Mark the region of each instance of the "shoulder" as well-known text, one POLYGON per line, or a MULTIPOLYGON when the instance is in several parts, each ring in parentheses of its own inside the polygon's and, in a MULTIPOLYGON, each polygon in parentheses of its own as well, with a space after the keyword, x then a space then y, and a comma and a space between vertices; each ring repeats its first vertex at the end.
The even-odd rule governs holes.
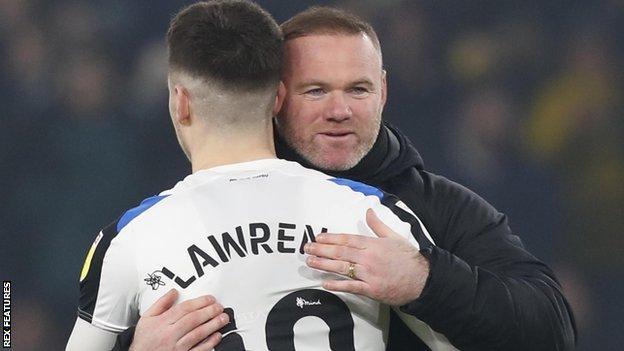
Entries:
POLYGON ((141 221, 148 216, 154 219, 150 214, 155 212, 166 211, 172 207, 179 206, 184 202, 184 199, 197 185, 186 179, 184 179, 176 184, 174 187, 163 191, 158 194, 147 197, 140 201, 132 207, 120 211, 121 215, 111 224, 115 229, 117 233, 121 233, 126 228, 132 224, 141 221))
POLYGON ((435 215, 440 216, 446 219, 449 225, 461 225, 469 228, 482 225, 492 221, 498 222, 503 215, 482 197, 467 187, 442 176, 422 171, 425 197, 424 198, 435 215))
POLYGON ((329 192, 337 196, 344 195, 354 198, 360 198, 368 196, 372 196, 381 199, 387 194, 384 191, 377 187, 354 180, 345 178, 336 177, 313 169, 307 168, 295 162, 287 161, 283 161, 289 165, 281 169, 282 173, 302 179, 311 186, 321 191, 329 192))
POLYGON ((386 194, 380 189, 371 185, 363 183, 357 181, 344 178, 336 178, 330 177, 325 179, 326 181, 348 189, 353 192, 362 194, 366 196, 374 196, 380 199, 384 198, 386 194))
POLYGON ((170 196, 170 194, 163 194, 159 195, 155 195, 147 198, 141 201, 140 204, 125 211, 123 213, 115 223, 115 228, 117 233, 121 232, 124 228, 136 219, 144 214, 155 206, 160 203, 162 207, 162 201, 170 196))
POLYGON ((132 235, 126 233, 132 230, 127 227, 138 218, 142 216, 170 195, 157 195, 145 199, 136 206, 122 212, 122 215, 102 228, 88 250, 86 259, 81 274, 81 280, 86 276, 92 261, 102 261, 111 246, 115 242, 117 248, 125 248, 135 241, 132 235))
POLYGON ((142 216, 153 208, 163 200, 169 196, 168 193, 145 198, 140 204, 127 210, 117 219, 107 225, 100 231, 89 249, 82 269, 80 281, 83 281, 89 272, 92 263, 101 266, 105 256, 109 252, 109 248, 113 245, 125 252, 134 241, 131 235, 125 234, 131 230, 127 227, 138 218, 142 216))
POLYGON ((416 196, 425 202, 433 203, 440 202, 462 200, 475 200, 485 202, 481 197, 468 188, 444 176, 424 170, 412 167, 405 170, 401 173, 384 181, 383 186, 390 192, 402 197, 406 196, 411 197, 416 196))
POLYGON ((412 209, 431 231, 437 244, 442 246, 455 240, 460 233, 478 233, 492 226, 498 225, 503 219, 504 215, 498 211, 488 202, 469 188, 438 174, 415 168, 409 168, 400 174, 388 180, 384 183, 385 190, 398 196, 412 209))

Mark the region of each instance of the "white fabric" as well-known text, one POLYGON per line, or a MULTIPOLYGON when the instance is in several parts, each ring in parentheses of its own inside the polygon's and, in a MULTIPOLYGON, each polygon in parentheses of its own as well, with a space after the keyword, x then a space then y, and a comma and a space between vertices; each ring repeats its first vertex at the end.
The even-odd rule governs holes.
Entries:
MULTIPOLYGON (((330 176, 304 168, 297 163, 274 159, 267 159, 218 167, 196 172, 160 195, 169 195, 130 222, 112 241, 105 255, 92 324, 105 330, 119 332, 135 324, 140 314, 171 288, 179 289, 181 301, 207 294, 214 295, 220 303, 233 309, 238 333, 242 338, 246 349, 267 349, 266 330, 277 326, 267 325, 267 316, 275 304, 288 294, 304 289, 322 290, 321 281, 337 276, 316 271, 306 266, 304 255, 299 250, 307 235, 309 226, 316 235, 325 227, 330 233, 354 233, 376 236, 365 223, 366 210, 372 207, 384 223, 418 246, 410 231, 410 225, 401 221, 374 196, 366 196, 349 188, 329 181, 330 176), (232 248, 224 263, 208 237, 212 237, 223 248, 222 233, 226 232, 238 243, 237 226, 244 239, 245 253, 243 258, 232 248), (218 264, 215 268, 200 255, 194 254, 200 264, 196 269, 189 253, 190 248, 200 249, 218 264), (184 289, 164 273, 163 266, 181 280, 196 279, 184 289), (253 245, 253 239, 263 238, 265 228, 269 229, 267 240, 253 245), (250 232, 252 226, 259 227, 254 238, 250 232)), ((370 299, 352 294, 332 293, 345 303, 354 322, 353 333, 355 350, 385 350, 388 324, 388 308, 370 299)), ((329 328, 321 318, 305 317, 296 322, 294 341, 298 351, 327 349, 329 328)), ((282 312, 312 311, 330 303, 322 297, 314 302, 297 295, 296 302, 282 312)))
POLYGON ((107 351, 112 349, 115 343, 117 335, 113 333, 103 330, 93 325, 82 319, 78 318, 77 319, 66 347, 66 351, 79 351, 90 350, 94 351, 103 350, 107 351))

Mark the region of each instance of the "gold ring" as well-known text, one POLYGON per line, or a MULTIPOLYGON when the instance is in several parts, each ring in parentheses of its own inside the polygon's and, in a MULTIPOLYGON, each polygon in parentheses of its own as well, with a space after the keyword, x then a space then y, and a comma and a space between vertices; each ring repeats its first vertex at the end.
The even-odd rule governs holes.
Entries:
POLYGON ((347 276, 351 279, 356 279, 355 269, 355 265, 354 263, 350 263, 348 269, 347 276))

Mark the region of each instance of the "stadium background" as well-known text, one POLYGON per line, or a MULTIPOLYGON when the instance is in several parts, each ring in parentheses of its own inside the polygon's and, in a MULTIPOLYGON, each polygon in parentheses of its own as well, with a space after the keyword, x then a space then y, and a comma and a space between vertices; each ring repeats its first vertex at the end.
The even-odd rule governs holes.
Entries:
MULTIPOLYGON (((265 1, 260 1, 280 23, 312 3, 342 5, 372 21, 380 36, 389 83, 389 100, 383 116, 407 133, 424 157, 428 169, 467 185, 510 216, 512 228, 521 236, 528 249, 554 267, 574 308, 579 328, 579 350, 617 350, 624 345, 623 303, 624 289, 624 128, 623 115, 624 1, 563 1, 559 0, 487 1, 265 1)), ((61 350, 75 319, 78 276, 86 250, 101 227, 144 198, 172 185, 190 170, 177 145, 167 114, 166 61, 163 39, 170 17, 185 2, 160 0, 65 1, 0 0, 0 204, 0 278, 13 280, 13 345, 16 350, 61 350)))

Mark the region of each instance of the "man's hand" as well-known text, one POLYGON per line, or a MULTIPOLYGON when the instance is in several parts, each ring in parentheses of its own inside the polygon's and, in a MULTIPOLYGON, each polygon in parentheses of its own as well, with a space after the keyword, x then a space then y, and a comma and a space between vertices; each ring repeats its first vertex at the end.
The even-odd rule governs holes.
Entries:
POLYGON ((133 343, 130 348, 131 351, 188 351, 212 350, 221 340, 221 335, 218 331, 229 322, 229 316, 223 312, 223 307, 211 296, 204 296, 185 301, 177 305, 173 306, 178 296, 178 292, 173 288, 153 304, 140 319, 136 327, 133 343))
POLYGON ((354 268, 352 272, 356 279, 340 280, 328 280, 323 283, 323 287, 328 290, 354 293, 366 296, 380 302, 393 306, 400 306, 416 299, 420 296, 429 274, 429 261, 419 253, 418 249, 383 223, 370 208, 366 216, 367 224, 379 238, 373 238, 360 235, 323 233, 316 237, 316 242, 307 244, 304 251, 310 255, 307 260, 308 266, 316 269, 348 276, 351 263, 354 268))

